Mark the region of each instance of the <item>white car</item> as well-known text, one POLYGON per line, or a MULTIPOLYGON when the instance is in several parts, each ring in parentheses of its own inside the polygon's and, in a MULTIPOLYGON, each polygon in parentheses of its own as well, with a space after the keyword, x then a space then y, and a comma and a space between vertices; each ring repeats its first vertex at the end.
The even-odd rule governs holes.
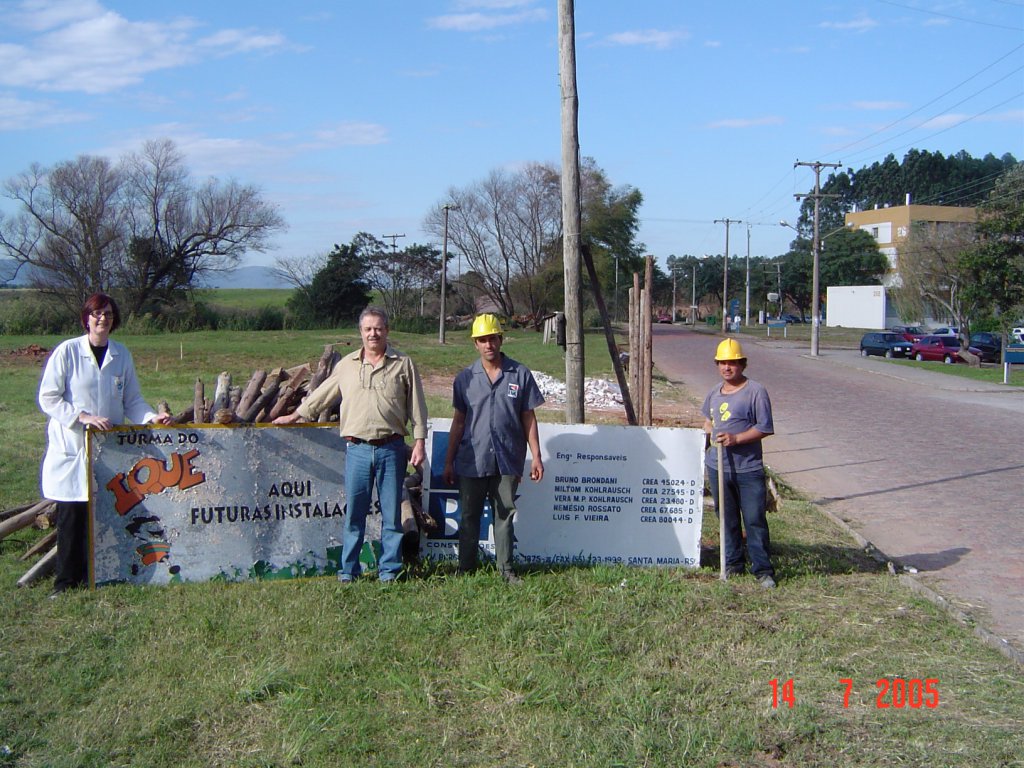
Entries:
POLYGON ((1015 343, 1024 344, 1024 327, 1016 327, 1011 330, 1010 334, 1011 338, 1011 343, 1015 343))
POLYGON ((959 327, 939 327, 929 332, 930 335, 949 336, 959 336, 959 327))

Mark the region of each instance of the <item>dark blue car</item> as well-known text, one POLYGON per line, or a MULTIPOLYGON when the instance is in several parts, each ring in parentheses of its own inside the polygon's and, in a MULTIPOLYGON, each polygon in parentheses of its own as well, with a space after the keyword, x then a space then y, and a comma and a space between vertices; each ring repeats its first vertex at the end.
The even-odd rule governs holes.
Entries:
POLYGON ((902 334, 890 332, 869 332, 864 335, 860 342, 860 352, 862 356, 877 355, 888 358, 899 357, 909 357, 912 343, 907 341, 902 334))

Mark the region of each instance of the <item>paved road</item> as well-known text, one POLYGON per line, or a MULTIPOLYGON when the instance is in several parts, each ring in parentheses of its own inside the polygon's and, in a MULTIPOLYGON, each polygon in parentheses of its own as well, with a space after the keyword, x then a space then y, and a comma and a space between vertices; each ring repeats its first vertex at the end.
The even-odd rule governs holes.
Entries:
MULTIPOLYGON (((1022 653, 1024 647, 1024 391, 1000 385, 979 384, 944 374, 928 365, 906 368, 876 358, 862 359, 855 350, 822 350, 819 358, 812 358, 806 345, 743 339, 749 375, 766 385, 772 398, 777 434, 765 442, 766 462, 789 483, 848 523, 897 564, 918 569, 918 579, 1022 653)), ((721 337, 692 331, 680 326, 655 326, 654 362, 667 377, 701 399, 718 380, 712 356, 721 337)))

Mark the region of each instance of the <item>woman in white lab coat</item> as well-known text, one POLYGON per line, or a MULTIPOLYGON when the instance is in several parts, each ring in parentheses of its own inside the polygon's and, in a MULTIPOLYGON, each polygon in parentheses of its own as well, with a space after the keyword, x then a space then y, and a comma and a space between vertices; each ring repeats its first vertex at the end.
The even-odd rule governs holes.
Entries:
POLYGON ((89 486, 87 475, 85 430, 90 429, 107 430, 124 422, 169 424, 171 420, 167 414, 158 414, 143 400, 130 353, 126 347, 108 338, 120 323, 119 311, 113 298, 97 292, 88 298, 81 309, 81 322, 87 334, 60 343, 49 356, 42 375, 38 398, 40 408, 49 418, 47 430, 48 444, 42 463, 41 484, 44 498, 55 501, 58 532, 56 577, 51 598, 72 587, 84 586, 87 581, 87 518, 89 486))

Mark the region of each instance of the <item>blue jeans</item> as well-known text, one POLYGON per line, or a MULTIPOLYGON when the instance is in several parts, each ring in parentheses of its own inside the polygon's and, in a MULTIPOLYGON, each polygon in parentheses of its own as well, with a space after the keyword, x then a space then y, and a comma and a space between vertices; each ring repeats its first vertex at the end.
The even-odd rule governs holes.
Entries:
MULTIPOLYGON (((746 532, 746 554, 750 559, 752 572, 756 575, 775 575, 770 558, 770 540, 766 514, 766 499, 765 476, 762 470, 733 474, 727 473, 724 478, 725 561, 727 570, 742 573, 745 569, 745 561, 741 525, 746 532)), ((716 514, 720 514, 723 506, 718 497, 718 471, 708 466, 709 483, 715 503, 716 514)))
POLYGON ((366 517, 370 509, 372 490, 376 486, 381 512, 381 534, 382 554, 379 564, 378 574, 381 581, 394 580, 402 570, 401 551, 402 532, 401 521, 401 506, 402 490, 408 458, 406 443, 397 440, 380 446, 349 443, 346 447, 345 474, 345 488, 347 510, 343 541, 341 573, 354 578, 361 574, 359 557, 364 541, 366 517))

